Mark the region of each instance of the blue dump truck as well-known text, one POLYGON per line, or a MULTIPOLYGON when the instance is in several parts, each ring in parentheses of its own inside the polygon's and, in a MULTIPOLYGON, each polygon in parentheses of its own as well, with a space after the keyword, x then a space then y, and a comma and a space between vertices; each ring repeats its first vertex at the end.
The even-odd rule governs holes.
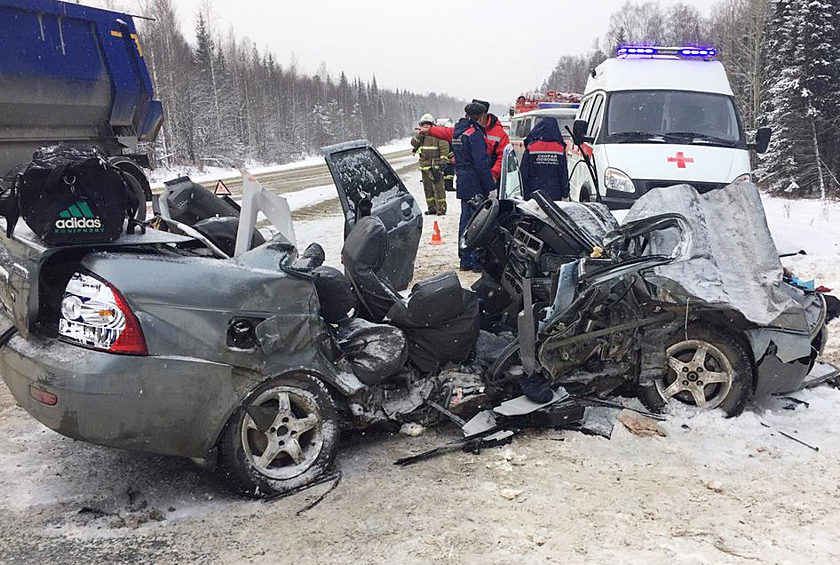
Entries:
POLYGON ((150 200, 152 195, 142 167, 149 167, 148 155, 138 152, 138 142, 153 142, 162 124, 163 115, 161 102, 155 99, 141 43, 131 15, 52 0, 0 0, 0 120, 0 177, 19 164, 28 162, 37 148, 68 142, 94 145, 105 151, 115 165, 129 173, 150 200))

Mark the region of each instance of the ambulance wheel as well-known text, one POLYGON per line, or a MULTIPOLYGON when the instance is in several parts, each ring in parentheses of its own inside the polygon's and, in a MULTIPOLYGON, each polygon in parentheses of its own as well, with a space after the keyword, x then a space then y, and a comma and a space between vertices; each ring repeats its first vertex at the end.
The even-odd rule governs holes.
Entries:
POLYGON ((332 464, 339 444, 340 426, 339 415, 335 402, 324 384, 319 380, 305 373, 296 373, 269 380, 255 389, 229 419, 219 442, 219 470, 234 490, 249 496, 260 497, 281 493, 306 485, 326 473, 332 464))
POLYGON ((654 411, 664 411, 670 406, 684 405, 701 411, 719 408, 729 417, 737 416, 742 412, 752 392, 753 373, 751 356, 747 347, 724 330, 710 326, 701 325, 678 331, 666 344, 667 365, 662 376, 654 381, 653 385, 640 387, 640 400, 654 411))

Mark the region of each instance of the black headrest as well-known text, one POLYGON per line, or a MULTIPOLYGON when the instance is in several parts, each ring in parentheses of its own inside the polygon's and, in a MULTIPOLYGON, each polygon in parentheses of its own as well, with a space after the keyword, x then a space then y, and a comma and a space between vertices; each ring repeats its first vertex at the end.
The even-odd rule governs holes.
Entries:
POLYGON ((327 322, 336 324, 353 316, 356 305, 356 298, 349 281, 340 271, 328 266, 320 266, 313 270, 314 282, 318 295, 321 307, 321 315, 327 322))
POLYGON ((355 270, 366 268, 370 268, 376 271, 382 268, 385 261, 388 249, 388 233, 382 221, 377 216, 361 217, 347 237, 342 250, 342 261, 347 268, 355 270))

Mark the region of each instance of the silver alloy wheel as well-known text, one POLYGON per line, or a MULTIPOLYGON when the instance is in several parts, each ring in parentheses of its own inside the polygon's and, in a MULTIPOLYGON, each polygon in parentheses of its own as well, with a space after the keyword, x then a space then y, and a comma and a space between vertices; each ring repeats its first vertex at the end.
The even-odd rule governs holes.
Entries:
POLYGON ((678 342, 667 349, 668 371, 664 377, 656 380, 655 385, 659 394, 666 403, 678 402, 695 406, 700 409, 713 409, 721 405, 729 393, 735 376, 735 372, 728 358, 719 348, 704 340, 691 339, 678 342))
POLYGON ((295 387, 283 386, 276 386, 262 392, 256 399, 251 402, 251 406, 266 409, 276 410, 276 415, 270 426, 264 431, 260 430, 249 414, 245 413, 241 427, 241 441, 246 457, 258 472, 272 479, 284 480, 295 477, 305 472, 313 463, 320 453, 323 446, 324 439, 321 427, 321 418, 315 399, 306 391, 295 387))

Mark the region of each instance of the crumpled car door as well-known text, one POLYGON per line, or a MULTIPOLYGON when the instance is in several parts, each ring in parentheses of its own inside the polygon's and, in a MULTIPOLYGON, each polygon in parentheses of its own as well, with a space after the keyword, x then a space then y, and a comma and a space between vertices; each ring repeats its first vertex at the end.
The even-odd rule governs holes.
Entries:
POLYGON ((397 290, 405 289, 413 278, 414 264, 422 232, 423 218, 420 208, 392 167, 367 140, 359 140, 321 148, 337 189, 345 220, 345 238, 357 221, 357 205, 364 198, 370 198, 372 205, 372 214, 380 218, 389 232, 389 253, 381 272, 397 290))

